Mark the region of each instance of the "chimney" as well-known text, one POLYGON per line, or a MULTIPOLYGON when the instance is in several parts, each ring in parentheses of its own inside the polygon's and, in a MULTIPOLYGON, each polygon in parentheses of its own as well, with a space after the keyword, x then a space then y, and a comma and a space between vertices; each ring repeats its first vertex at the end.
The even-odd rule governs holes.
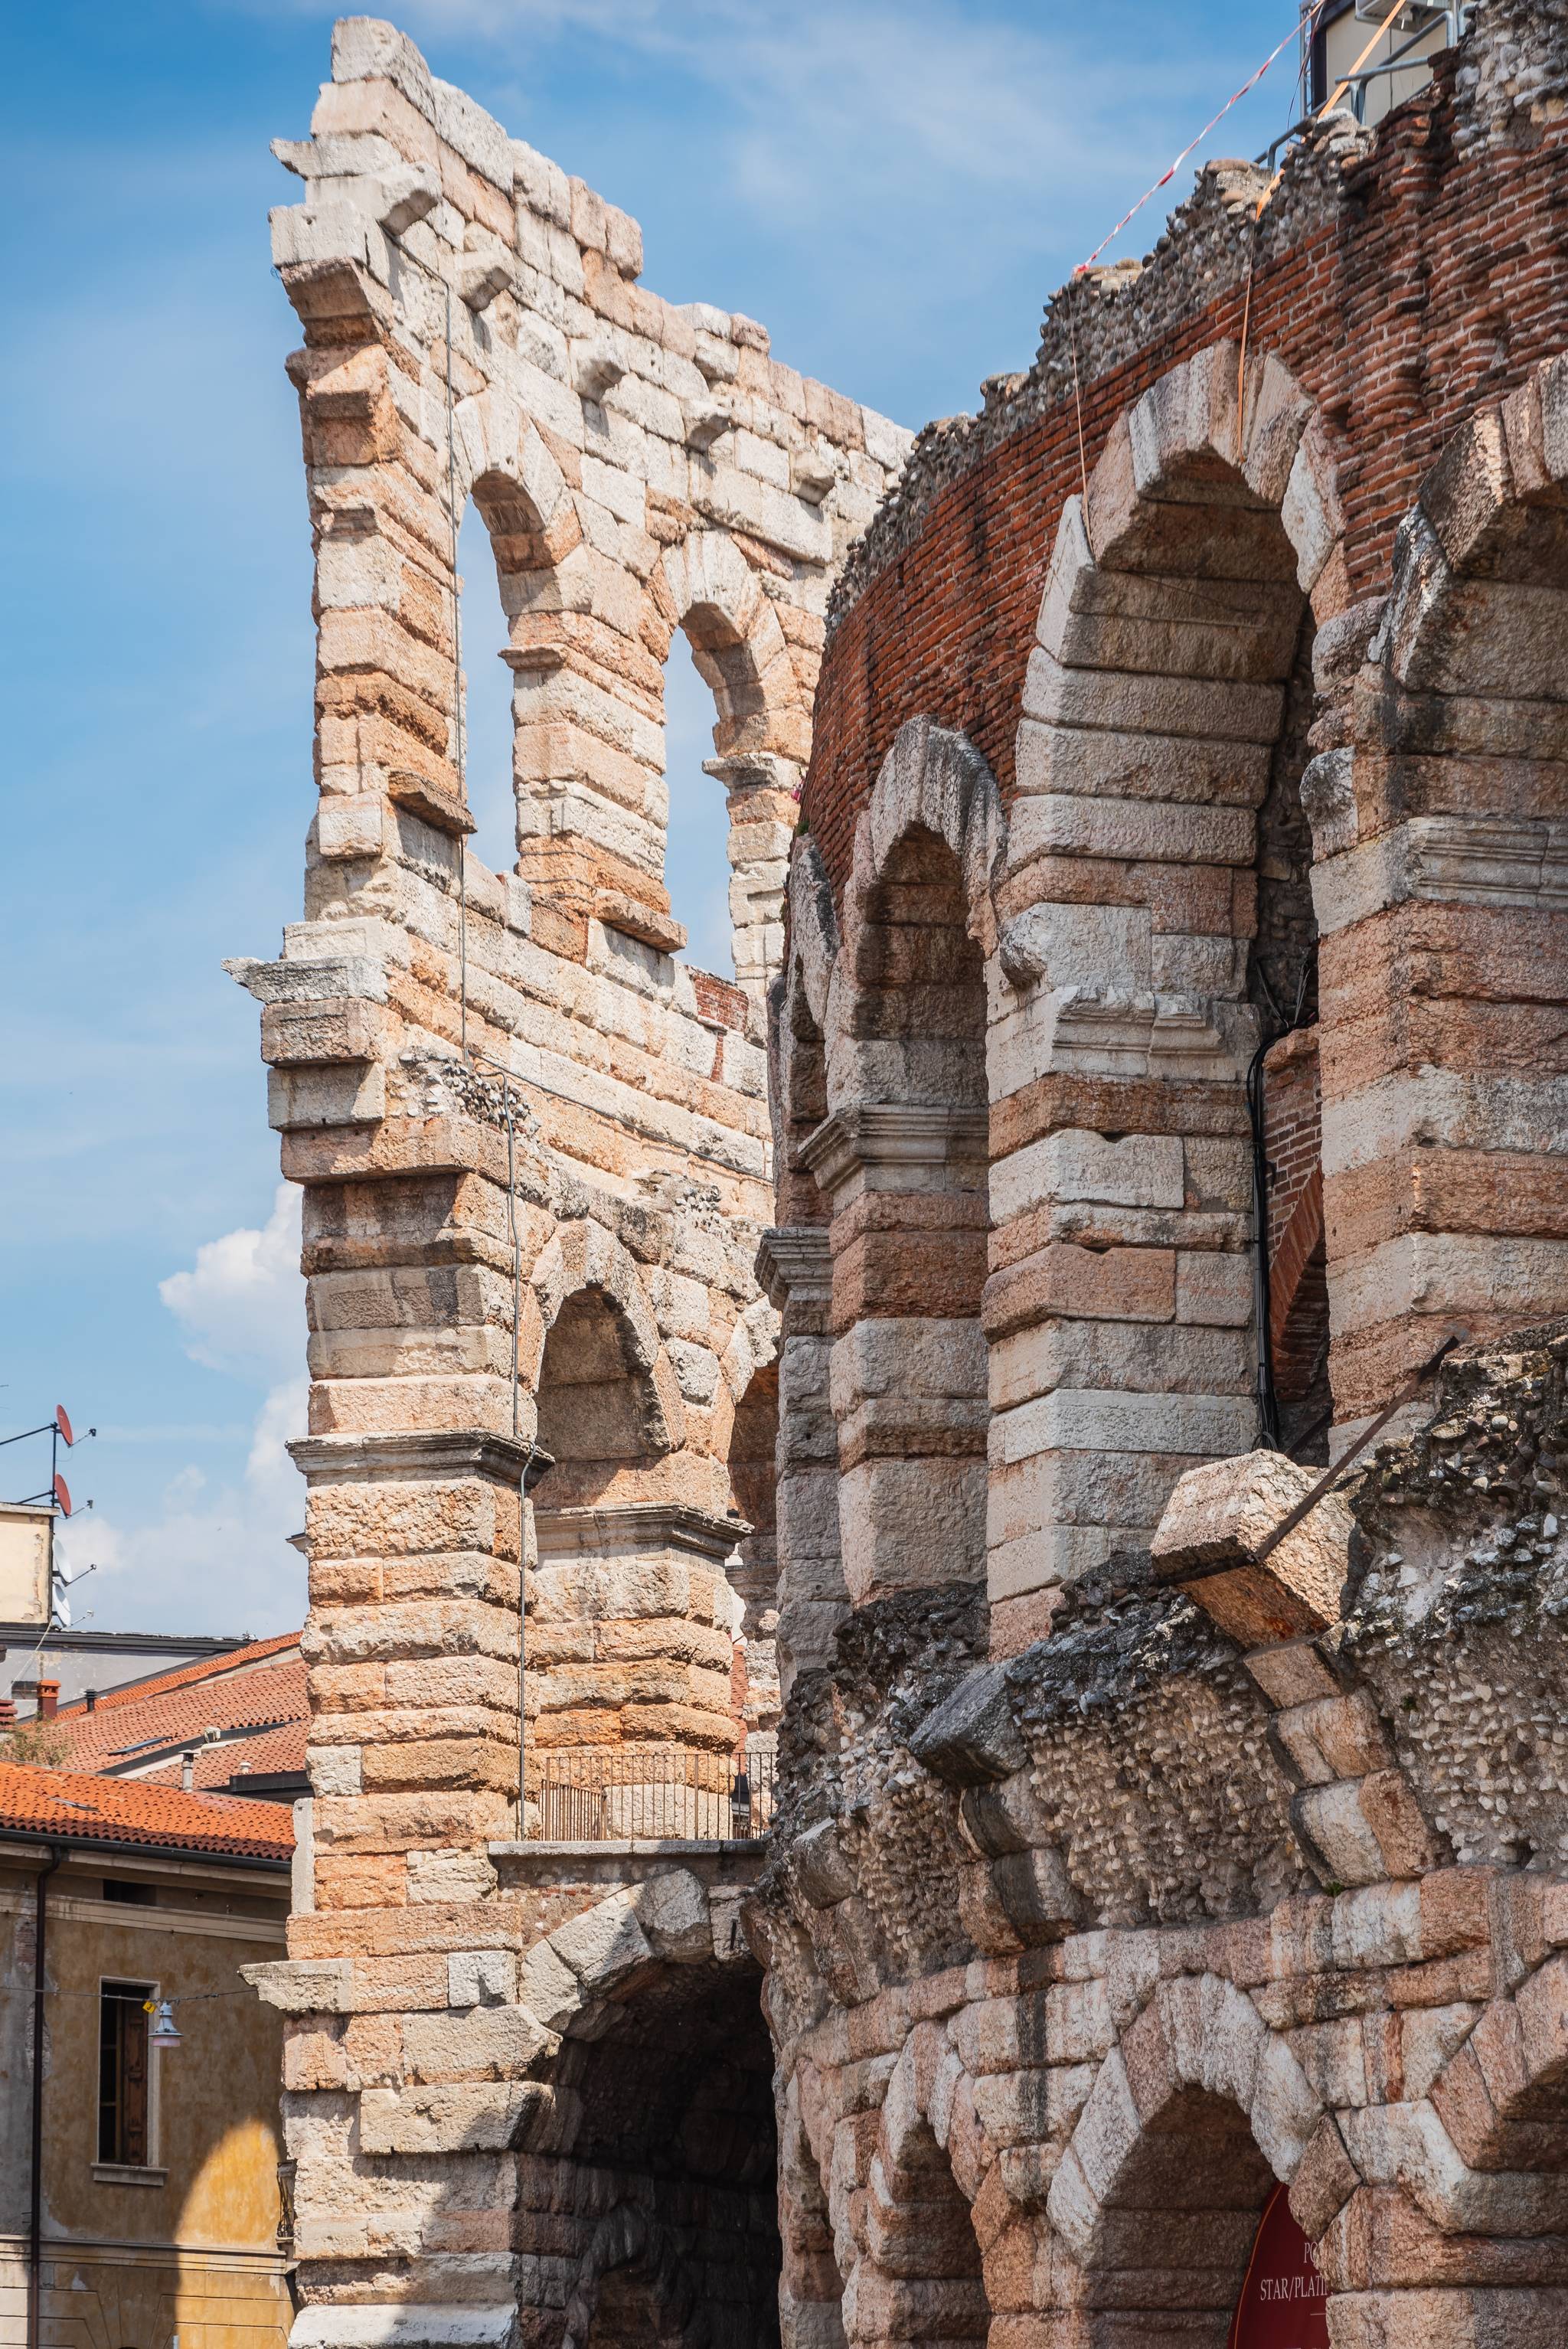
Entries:
POLYGON ((196 1757, 193 1750, 184 1750, 181 1756, 181 1785, 183 1791, 193 1792, 194 1769, 196 1757))
POLYGON ((5 1733, 15 1727, 16 1720, 15 1703, 12 1698, 0 1699, 0 1733, 5 1733))
POLYGON ((85 1704, 87 1712, 91 1714, 96 1709, 98 1692, 96 1689, 89 1688, 85 1691, 85 1704))
POLYGON ((55 1717, 58 1705, 60 1683, 57 1679, 46 1679, 40 1678, 37 1682, 37 1708, 39 1719, 51 1719, 55 1717))

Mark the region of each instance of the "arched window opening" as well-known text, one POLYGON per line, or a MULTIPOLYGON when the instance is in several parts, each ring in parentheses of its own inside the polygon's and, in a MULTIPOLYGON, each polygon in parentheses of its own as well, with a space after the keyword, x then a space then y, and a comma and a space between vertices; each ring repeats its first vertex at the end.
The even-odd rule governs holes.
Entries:
POLYGON ((1255 1047, 1312 1012, 1315 929, 1300 787, 1313 713, 1315 627, 1283 506, 1307 407, 1276 360, 1222 344, 1183 361, 1117 421, 1083 496, 1063 510, 1024 693, 1006 889, 1030 897, 1038 978, 1056 993, 1055 1044, 1097 1072, 1007 1171, 1008 1214, 994 1236, 996 1274, 987 1303, 999 1466, 991 1491, 992 1652, 1012 1652, 1046 1633, 1059 1587, 1147 1544, 1181 1467, 1273 1440, 1256 1309, 1269 1237, 1263 1121, 1247 1117, 1255 1047), (1206 1210, 1171 1278, 1153 1208, 1206 1210))
POLYGON ((985 974, 980 946, 968 935, 966 897, 958 861, 945 841, 921 828, 913 828, 892 849, 868 903, 858 969, 859 983, 853 1033, 887 1046, 874 1060, 886 1072, 885 1100, 983 1110, 986 1103, 985 974))
POLYGON ((845 1588, 856 1606, 899 1588, 982 1579, 985 1561, 987 1358, 980 1315, 989 1225, 985 990, 981 949, 968 934, 966 895, 957 856, 939 836, 915 826, 892 845, 865 899, 853 949, 856 988, 850 1023, 858 1099, 839 1111, 804 1154, 833 1200, 832 1284, 835 1338, 830 1376, 840 1462, 839 1510, 845 1588))
MULTIPOLYGON (((499 657, 509 642, 499 575, 504 555, 476 495, 465 508, 459 538, 459 610, 464 687, 463 759, 469 809, 476 828, 468 842, 468 851, 492 872, 509 874, 516 861, 516 802, 514 778, 512 678, 499 657)), ((491 506, 498 523, 508 519, 504 509, 491 506)))
POLYGON ((547 1839, 573 1841, 726 1834, 739 1729, 734 1639, 742 1609, 725 1571, 735 1545, 734 1521, 690 1504, 662 1397, 679 1406, 672 1383, 658 1385, 654 1332, 599 1288, 586 1287, 564 1299, 546 1338, 536 1393, 537 1439, 554 1462, 534 1493, 533 1526, 537 1562, 529 1576, 525 1647, 526 1788, 547 1839))
POLYGON ((777 1359, 758 1370, 736 1410, 728 1453, 728 1466, 735 1506, 752 1530, 738 1543, 729 1566, 729 1580, 743 1604, 741 1631, 746 1642, 746 1691, 742 1713, 748 1745, 765 1741, 770 1749, 780 1707, 778 1655, 778 1547, 776 1535, 776 1457, 779 1432, 779 1369, 777 1359))
POLYGON ((828 1115, 825 1050, 821 1031, 811 1014, 803 977, 797 968, 784 1008, 786 1030, 781 1040, 781 1078, 784 1099, 778 1106, 780 1134, 777 1191, 777 1219, 780 1226, 808 1228, 828 1221, 829 1207, 812 1171, 802 1162, 801 1152, 828 1115))
POLYGON ((652 1380, 634 1361, 630 1330, 623 1315, 603 1291, 589 1287, 565 1299, 546 1340, 537 1392, 538 1441, 555 1464, 541 1494, 541 1514, 640 1497, 639 1476, 663 1452, 652 1380))
POLYGON ((703 772, 704 762, 714 757, 715 705, 712 689, 699 674, 686 636, 677 630, 665 671, 665 777, 669 799, 665 875, 673 916, 687 929, 686 960, 727 980, 734 973, 729 826, 722 782, 703 772))

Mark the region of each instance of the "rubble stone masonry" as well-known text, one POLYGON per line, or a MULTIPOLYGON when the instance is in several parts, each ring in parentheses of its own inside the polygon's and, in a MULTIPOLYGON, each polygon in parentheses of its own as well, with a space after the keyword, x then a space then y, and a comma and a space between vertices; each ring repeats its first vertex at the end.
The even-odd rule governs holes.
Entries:
POLYGON ((915 440, 779 365, 749 321, 645 294, 635 225, 505 134, 383 24, 346 21, 274 251, 306 340, 294 359, 317 554, 319 802, 302 922, 276 963, 235 966, 258 999, 285 1171, 305 1187, 313 1787, 286 1961, 255 1975, 288 2019, 284 2117, 297 2172, 298 2349, 760 2348, 1257 2349, 1238 2313, 1284 2240, 1305 2293, 1300 2349, 1554 2349, 1568 2329, 1568 1826, 1563 1632, 1568 1412, 1568 15, 1560 0, 1485 0, 1423 89, 1369 132, 1332 114, 1263 172, 1213 164, 1149 261, 1078 277, 1052 305, 1037 366, 915 440), (734 873, 735 985, 687 968, 663 883, 662 664, 679 626, 713 690, 734 873), (514 686, 518 870, 491 876, 468 854, 455 525, 471 499, 495 546, 514 686), (761 1785, 776 1733, 779 1776, 747 1843, 704 1830, 742 1759, 761 1785), (1390 1410, 1335 1491, 1317 1480, 1390 1410))

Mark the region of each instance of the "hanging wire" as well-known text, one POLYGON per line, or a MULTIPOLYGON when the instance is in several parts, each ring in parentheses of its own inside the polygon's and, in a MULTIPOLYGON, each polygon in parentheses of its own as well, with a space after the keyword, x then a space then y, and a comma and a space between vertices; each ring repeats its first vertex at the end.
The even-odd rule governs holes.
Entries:
MULTIPOLYGON (((455 761, 459 800, 466 802, 466 740, 462 670, 460 589, 459 571, 459 523, 456 463, 451 287, 445 288, 445 378, 450 567, 451 571, 455 761)), ((459 834, 458 847, 459 1002, 459 1040, 462 1055, 467 1060, 466 835, 459 834)))
POLYGON ((1085 535, 1088 535, 1088 492, 1077 332, 1077 305, 1078 281, 1085 274, 1088 264, 1075 273, 1069 290, 1068 315, 1078 446, 1085 535))
POLYGON ((521 1245, 516 1208, 515 1133, 510 1075, 503 1073, 503 1105, 507 1142, 507 1202, 508 1227, 512 1253, 513 1278, 513 1303, 511 1355, 511 1410, 512 1434, 515 1441, 520 1433, 519 1375, 520 1371, 520 1330, 521 1299, 521 1245))

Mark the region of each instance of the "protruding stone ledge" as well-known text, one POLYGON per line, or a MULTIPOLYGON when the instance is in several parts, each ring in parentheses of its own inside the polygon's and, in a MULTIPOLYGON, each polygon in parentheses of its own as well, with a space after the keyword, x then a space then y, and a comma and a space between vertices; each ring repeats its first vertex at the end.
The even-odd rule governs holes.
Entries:
POLYGON ((754 1528, 740 1517, 718 1516, 684 1503, 652 1502, 619 1506, 539 1509, 536 1526, 539 1558, 580 1555, 597 1557, 671 1548, 695 1553, 719 1566, 754 1528))
POLYGON ((593 917, 606 927, 631 937, 668 957, 681 952, 688 943, 686 928, 667 913, 617 890, 599 889, 593 902, 593 917))
POLYGON ((392 1477, 437 1478, 478 1475, 528 1493, 553 1463, 553 1456, 531 1443, 488 1431, 462 1430, 381 1434, 336 1434, 298 1438, 287 1446, 293 1460, 310 1483, 345 1483, 392 1477))
POLYGON ((1157 1578, 1179 1584, 1226 1632, 1252 1649, 1326 1628, 1339 1618, 1352 1524, 1349 1509, 1336 1494, 1326 1494, 1284 1539, 1268 1547, 1280 1526, 1314 1488, 1318 1472, 1299 1466, 1279 1453, 1258 1451, 1191 1469, 1177 1482, 1150 1548, 1157 1578))
POLYGON ((772 1305, 781 1312, 789 1302, 829 1302, 831 1296, 831 1253, 830 1230, 825 1225, 768 1228, 762 1235, 756 1260, 756 1276, 772 1305))
POLYGON ((910 1737, 910 1750, 924 1766, 954 1787, 985 1785, 1005 1779, 1025 1765, 1028 1754, 1014 1715, 1011 1694, 1004 1667, 992 1662, 972 1671, 910 1737))
POLYGON ((510 2302, 504 2304, 338 2303, 306 2305, 296 2316, 289 2336, 289 2349, 512 2349, 516 2340, 515 2307, 510 2302))
POLYGON ((387 783, 388 795, 394 803, 449 837, 460 839, 473 833, 478 828, 465 802, 428 778, 407 771, 392 771, 387 783))
POLYGON ((849 1105, 831 1115, 800 1145, 799 1163, 815 1175, 824 1191, 833 1193, 855 1174, 868 1170, 895 1170, 902 1174, 967 1162, 985 1163, 988 1153, 989 1112, 917 1103, 861 1102, 849 1105))

